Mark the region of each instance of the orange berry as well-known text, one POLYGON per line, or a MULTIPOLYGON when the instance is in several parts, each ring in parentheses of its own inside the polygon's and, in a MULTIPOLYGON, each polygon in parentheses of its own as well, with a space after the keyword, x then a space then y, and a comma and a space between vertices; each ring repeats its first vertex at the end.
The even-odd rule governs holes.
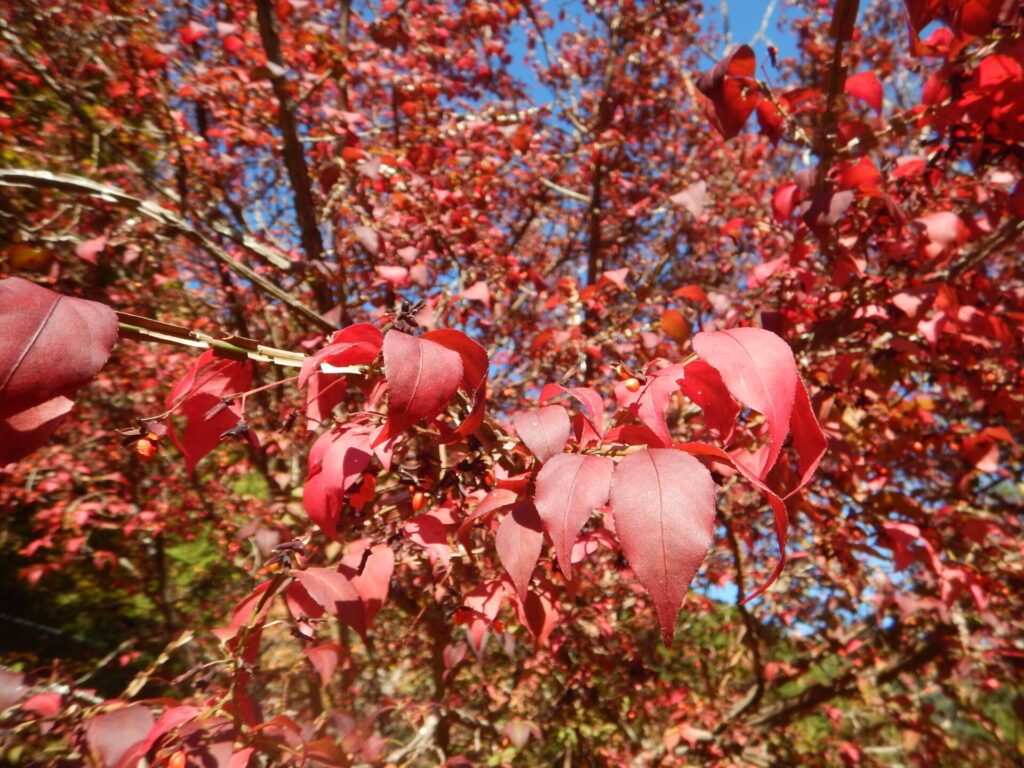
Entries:
POLYGON ((168 768, 184 768, 187 764, 187 756, 184 750, 178 750, 169 757, 167 763, 168 768))
POLYGON ((135 442, 135 450, 138 456, 144 460, 148 460, 152 458, 157 451, 157 447, 154 441, 146 437, 144 437, 135 442))
POLYGON ((631 377, 623 382, 624 387, 630 392, 636 393, 641 387, 641 382, 635 377, 631 377))
POLYGON ((426 502, 426 495, 421 491, 417 491, 413 494, 411 503, 413 511, 418 511, 422 509, 426 502))

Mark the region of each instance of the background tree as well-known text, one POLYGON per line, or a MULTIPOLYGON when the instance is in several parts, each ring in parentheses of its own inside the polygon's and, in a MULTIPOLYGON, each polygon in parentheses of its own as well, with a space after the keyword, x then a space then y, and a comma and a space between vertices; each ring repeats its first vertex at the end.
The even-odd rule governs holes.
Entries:
MULTIPOLYGON (((10 763, 301 765, 561 764, 572 765, 1006 764, 1022 752, 1020 486, 1024 88, 1021 14, 1013 2, 795 3, 768 60, 713 33, 714 13, 696 3, 591 1, 561 6, 527 2, 10 2, 0 2, 0 225, 5 273, 125 312, 114 354, 51 441, 26 457, 3 404, 3 561, 6 667, 0 674, 0 754, 10 763), (631 502, 652 485, 634 456, 667 463, 691 490, 712 470, 718 501, 710 548, 681 612, 636 555, 631 502), (789 343, 808 392, 807 415, 781 419, 804 389, 781 386, 769 330, 789 343), (736 367, 717 341, 754 331, 750 362, 736 367), (742 385, 754 370, 769 385, 760 401, 742 385), (830 447, 811 478, 818 452, 815 416, 830 447), (576 472, 584 490, 557 496, 576 472)), ((6 282, 9 314, 25 284, 6 282)))

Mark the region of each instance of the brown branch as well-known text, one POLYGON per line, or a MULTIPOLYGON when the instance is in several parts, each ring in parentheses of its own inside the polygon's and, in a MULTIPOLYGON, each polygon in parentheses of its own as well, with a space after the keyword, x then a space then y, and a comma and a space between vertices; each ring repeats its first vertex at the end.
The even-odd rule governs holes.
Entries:
POLYGON ((845 67, 842 62, 843 50, 846 43, 851 39, 858 11, 859 0, 837 0, 829 35, 835 40, 831 64, 828 75, 826 107, 822 116, 816 141, 815 152, 819 158, 819 164, 814 186, 814 193, 823 195, 827 190, 828 180, 827 176, 834 151, 836 113, 835 109, 837 97, 845 82, 845 67))
POLYGON ((270 362, 286 367, 301 367, 306 355, 263 345, 252 339, 236 336, 220 339, 198 331, 193 331, 185 327, 122 312, 117 312, 121 337, 139 340, 205 349, 212 349, 219 356, 237 360, 249 359, 255 361, 270 362))
MULTIPOLYGON (((299 137, 296 120, 285 77, 281 73, 285 66, 273 8, 270 0, 256 0, 257 16, 261 38, 267 59, 271 66, 270 81, 278 103, 277 122, 283 141, 283 155, 293 195, 293 204, 300 233, 300 240, 308 262, 323 260, 324 250, 314 202, 308 169, 299 137)), ((325 311, 331 307, 332 302, 324 284, 318 281, 314 286, 320 311, 325 311)))
POLYGON ((851 670, 828 683, 811 685, 799 694, 762 708, 745 720, 748 726, 774 728, 787 723, 811 709, 832 699, 850 695, 856 692, 859 678, 866 679, 875 686, 890 682, 903 673, 917 670, 940 656, 946 647, 946 639, 954 633, 949 627, 937 627, 933 633, 920 641, 905 654, 876 672, 860 675, 851 670))
POLYGON ((245 264, 236 260, 208 236, 173 212, 150 201, 145 201, 127 194, 118 188, 81 177, 44 171, 12 169, 0 169, 0 187, 27 187, 41 189, 53 189, 98 198, 105 201, 125 206, 176 231, 204 249, 219 262, 270 296, 279 300, 296 315, 323 330, 336 330, 335 324, 303 304, 300 300, 261 275, 245 264))

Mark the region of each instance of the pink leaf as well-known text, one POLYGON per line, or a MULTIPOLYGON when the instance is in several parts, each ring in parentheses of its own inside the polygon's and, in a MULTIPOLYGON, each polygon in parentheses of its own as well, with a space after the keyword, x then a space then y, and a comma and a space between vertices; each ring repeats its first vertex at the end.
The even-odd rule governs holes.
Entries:
POLYGON ((501 580, 491 580, 474 588, 463 595, 463 601, 464 610, 456 613, 457 620, 468 625, 471 646, 477 654, 481 653, 489 630, 501 607, 506 597, 506 593, 501 580))
POLYGON ((624 554, 640 581, 651 596, 657 611, 666 645, 671 643, 676 618, 688 588, 712 541, 715 512, 714 484, 709 471, 695 457, 669 449, 649 449, 628 455, 617 465, 611 485, 611 505, 616 531, 624 554))
POLYGON ((0 467, 19 459, 41 445, 59 424, 62 417, 71 408, 76 391, 91 380, 105 364, 118 334, 117 318, 113 311, 99 303, 60 295, 21 278, 0 279, 0 438, 0 467))
POLYGON ((432 419, 445 410, 450 400, 462 382, 464 371, 463 361, 460 354, 436 342, 412 336, 392 329, 386 334, 383 345, 385 373, 390 393, 387 429, 376 439, 380 442, 396 437, 412 424, 432 419))
POLYGON ((19 701, 27 694, 31 687, 30 677, 0 667, 0 712, 12 706, 19 701))
POLYGON ((140 705, 130 705, 89 719, 85 726, 85 736, 91 752, 103 768, 114 768, 129 749, 143 741, 155 723, 150 710, 140 705))
POLYGON ((695 219, 699 219, 703 212, 706 198, 707 183, 702 180, 687 187, 669 198, 671 203, 682 208, 690 213, 695 219))
POLYGON ((614 465, 609 459, 600 456, 573 454, 561 454, 551 458, 537 474, 535 504, 545 530, 554 546, 559 566, 568 580, 572 578, 571 556, 572 548, 580 531, 593 510, 607 503, 614 465))
POLYGON ((742 404, 763 414, 767 423, 769 434, 769 450, 760 464, 754 466, 753 475, 763 478, 778 459, 789 428, 798 379, 794 357, 788 345, 774 333, 759 328, 736 328, 724 331, 698 333, 693 340, 694 348, 699 356, 718 371, 731 394, 742 404))
POLYGON ((379 253, 381 246, 381 236, 375 229, 362 225, 355 225, 352 230, 360 244, 363 246, 370 255, 375 256, 379 253))
POLYGON ((479 301, 489 308, 491 304, 491 295, 487 283, 483 281, 478 281, 458 294, 462 298, 479 301))
POLYGON ((882 112, 883 96, 883 89, 877 77, 873 71, 868 70, 848 77, 845 82, 844 91, 848 94, 864 102, 878 113, 882 112))
POLYGON ((622 290, 626 289, 626 284, 625 280, 629 272, 629 267, 624 267, 616 270, 608 270, 602 273, 601 278, 601 282, 606 281, 622 290))
POLYGON ((327 568, 313 567, 300 571, 292 571, 295 577, 312 599, 345 624, 365 637, 366 632, 365 615, 359 593, 347 577, 338 571, 327 568))
POLYGON ((76 255, 83 260, 95 265, 97 262, 97 254, 103 251, 107 244, 108 239, 106 235, 102 235, 93 239, 81 242, 76 246, 75 251, 76 255))
POLYGON ((513 424, 521 440, 538 459, 542 463, 563 451, 569 436, 571 426, 567 411, 560 405, 551 405, 527 411, 518 412, 512 416, 513 424))
POLYGON ((587 412, 587 418, 599 437, 603 432, 603 402, 600 395, 593 388, 583 387, 564 387, 558 384, 551 383, 544 386, 539 397, 539 402, 543 403, 561 393, 568 393, 583 405, 587 412))
POLYGON ((924 232, 928 239, 936 249, 940 251, 947 246, 960 242, 967 234, 967 229, 960 217, 953 212, 943 211, 925 215, 914 219, 911 223, 924 232))
POLYGON ((501 522, 496 535, 496 549, 502 564, 512 579, 520 599, 525 599, 528 584, 541 552, 543 537, 540 518, 534 505, 529 502, 523 502, 514 506, 501 522))
POLYGON ((401 287, 406 284, 409 277, 409 269, 403 266, 385 265, 376 265, 375 270, 380 277, 385 281, 396 287, 401 287))

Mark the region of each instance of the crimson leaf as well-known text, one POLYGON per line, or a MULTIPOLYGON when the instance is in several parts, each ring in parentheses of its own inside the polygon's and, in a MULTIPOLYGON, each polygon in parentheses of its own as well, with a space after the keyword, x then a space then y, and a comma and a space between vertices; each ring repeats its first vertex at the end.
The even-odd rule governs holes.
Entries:
POLYGON ((383 345, 385 374, 390 391, 387 429, 377 438, 378 443, 393 439, 412 424, 431 419, 443 412, 463 380, 464 366, 460 354, 436 342, 414 337, 396 330, 391 330, 386 334, 383 345))
POLYGON ((117 317, 111 309, 96 302, 64 296, 20 278, 0 279, 0 371, 0 467, 23 457, 44 443, 72 406, 75 393, 95 376, 107 360, 118 333, 117 317))

